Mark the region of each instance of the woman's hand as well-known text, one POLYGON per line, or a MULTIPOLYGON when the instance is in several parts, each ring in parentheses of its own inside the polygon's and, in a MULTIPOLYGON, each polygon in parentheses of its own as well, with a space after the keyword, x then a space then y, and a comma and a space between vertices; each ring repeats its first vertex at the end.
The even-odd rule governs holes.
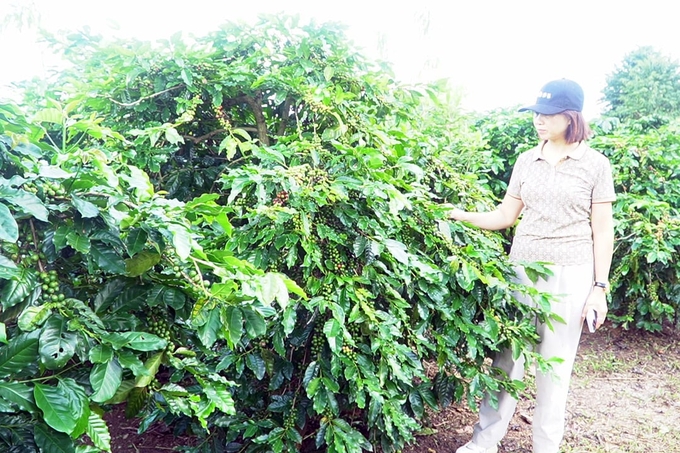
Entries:
POLYGON ((476 212, 464 211, 450 204, 442 205, 449 210, 448 217, 454 220, 466 222, 472 225, 485 230, 499 230, 511 227, 517 219, 524 206, 520 199, 506 195, 500 205, 494 211, 476 212))
POLYGON ((597 313, 597 318, 595 328, 598 329, 604 322, 608 313, 607 298, 606 292, 601 288, 597 287, 593 287, 584 307, 581 318, 581 323, 585 320, 587 312, 592 309, 597 313))
POLYGON ((464 220, 464 215, 465 217, 466 212, 449 203, 444 203, 446 204, 441 205, 448 210, 447 217, 450 219, 458 221, 464 220))
POLYGON ((449 212, 448 216, 452 219, 458 221, 464 221, 465 219, 466 212, 458 208, 452 208, 449 212))

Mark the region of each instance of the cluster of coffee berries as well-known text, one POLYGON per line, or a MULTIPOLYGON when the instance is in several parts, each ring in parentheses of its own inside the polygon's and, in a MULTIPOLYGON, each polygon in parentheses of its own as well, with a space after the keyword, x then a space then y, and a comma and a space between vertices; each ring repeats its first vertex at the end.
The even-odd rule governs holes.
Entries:
POLYGON ((299 232, 303 231, 303 223, 300 214, 297 214, 292 217, 293 226, 294 230, 299 232))
POLYGON ((319 168, 312 168, 306 165, 304 166, 296 167, 290 170, 289 173, 300 187, 315 187, 329 183, 328 173, 324 170, 319 168))
POLYGON ((326 265, 331 272, 335 272, 339 274, 343 273, 345 269, 345 263, 343 258, 338 248, 337 244, 326 242, 322 245, 322 252, 326 265))
POLYGON ((291 408, 291 411, 285 416, 283 426, 284 429, 287 430, 294 428, 296 422, 297 414, 297 409, 295 408, 291 408))
POLYGON ((43 302, 52 302, 57 304, 65 300, 65 295, 60 290, 60 284, 56 270, 48 270, 50 271, 40 273, 39 275, 42 289, 40 297, 43 302))
POLYGON ((307 181, 308 185, 312 186, 316 186, 321 185, 328 182, 328 176, 327 172, 319 168, 311 168, 307 173, 307 181))
POLYGON ((215 106, 214 111, 215 117, 217 120, 221 128, 226 129, 230 129, 231 127, 229 120, 229 118, 224 109, 222 105, 220 105, 216 107, 215 106))
POLYGON ((22 187, 25 191, 33 193, 42 198, 42 199, 58 197, 62 197, 66 195, 66 190, 57 182, 48 180, 37 180, 24 184, 22 187))
POLYGON ((274 198, 272 202, 274 205, 281 206, 285 206, 288 201, 289 197, 289 193, 286 191, 279 191, 274 198))
POLYGON ((148 316, 148 332, 168 341, 171 341, 172 337, 170 326, 168 322, 167 317, 159 307, 153 307, 148 316))
POLYGON ((165 271, 165 273, 171 275, 178 280, 187 280, 191 286, 208 287, 213 283, 194 268, 191 268, 185 263, 180 262, 178 256, 167 256, 167 258, 170 263, 169 271, 165 271))
POLYGON ((339 218, 334 214, 332 207, 327 205, 321 208, 317 214, 315 219, 317 223, 322 223, 338 231, 344 231, 345 227, 339 218))
POLYGON ((256 197, 251 194, 240 194, 233 202, 233 206, 241 208, 251 208, 257 205, 258 202, 256 197))
POLYGON ((362 335, 361 329, 361 325, 355 322, 347 325, 347 329, 352 338, 356 340, 357 339, 362 335))
POLYGON ((324 283, 321 287, 319 293, 320 296, 325 300, 331 301, 334 300, 335 296, 335 290, 332 284, 324 283))
POLYGON ((319 318, 312 332, 311 349, 311 353, 316 356, 320 355, 326 342, 325 340, 325 336, 323 332, 324 320, 319 318))
POLYGON ((342 348, 342 351, 351 361, 356 362, 357 358, 357 354, 354 348, 348 345, 344 345, 342 348))
POLYGON ((268 269, 273 272, 284 272, 287 268, 286 261, 286 257, 284 253, 280 253, 275 257, 271 257, 269 262, 268 269))

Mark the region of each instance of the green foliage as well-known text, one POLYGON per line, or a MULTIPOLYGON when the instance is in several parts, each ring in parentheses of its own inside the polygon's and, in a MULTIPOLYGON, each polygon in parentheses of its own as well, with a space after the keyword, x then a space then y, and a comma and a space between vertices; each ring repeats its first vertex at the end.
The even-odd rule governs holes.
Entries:
MULTIPOLYGON (((52 112, 61 112, 59 117, 43 110, 35 115, 37 123, 29 123, 16 106, 2 106, 0 201, 3 232, 0 291, 4 347, 0 346, 0 395, 4 413, 15 413, 17 419, 7 424, 33 428, 10 428, 14 434, 3 439, 10 451, 18 445, 49 451, 75 451, 77 441, 86 437, 100 450, 110 451, 110 435, 100 415, 106 405, 136 390, 139 402, 151 404, 149 388, 158 384, 157 375, 163 364, 184 363, 198 339, 188 301, 201 299, 215 306, 222 304, 236 307, 245 299, 249 308, 274 311, 260 302, 289 297, 284 277, 271 278, 232 256, 207 257, 199 245, 202 229, 213 232, 212 221, 195 215, 211 209, 217 218, 223 209, 208 199, 199 208, 157 195, 144 173, 118 160, 111 146, 118 134, 95 128, 94 116, 88 115, 87 137, 71 132, 81 122, 78 114, 70 115, 55 101, 51 101, 52 112), (155 329, 154 308, 168 321, 182 320, 172 333, 155 329), (55 130, 66 134, 65 148, 58 148, 49 133, 55 130), (240 281, 247 280, 248 292, 245 296, 240 281), (217 289, 224 287, 233 288, 227 294, 217 289), (99 140, 106 135, 111 141, 99 140)), ((235 412, 226 389, 233 385, 205 367, 192 369, 187 374, 210 383, 197 391, 174 392, 169 400, 185 406, 190 415, 197 412, 206 417, 218 407, 225 413, 235 412)))
POLYGON ((512 169, 519 154, 537 145, 537 138, 531 115, 524 112, 517 112, 518 108, 487 111, 475 121, 474 128, 479 131, 484 141, 483 152, 480 152, 476 162, 476 168, 470 169, 480 174, 489 173, 484 177, 480 177, 480 183, 488 185, 498 199, 502 199, 510 179, 512 169))
MULTIPOLYGON (((447 106, 441 86, 403 88, 346 46, 343 34, 334 27, 299 26, 292 18, 269 18, 254 26, 228 25, 187 45, 179 34, 160 46, 135 42, 104 43, 97 37, 74 33, 61 47, 75 65, 52 85, 27 91, 27 105, 37 106, 29 121, 16 106, 1 106, 0 255, 0 320, 7 329, 0 355, 0 404, 16 417, 7 445, 28 445, 29 451, 76 450, 88 439, 100 450, 110 451, 110 435, 100 415, 112 405, 126 402, 126 415, 140 417, 142 432, 158 420, 205 439, 194 451, 395 451, 411 440, 425 412, 465 399, 472 406, 485 392, 503 387, 515 394, 523 387, 490 367, 486 357, 501 346, 534 358, 524 347, 537 341, 533 320, 549 316, 547 296, 514 284, 502 237, 448 221, 442 202, 488 205, 494 196, 468 171, 483 169, 472 157, 480 147, 480 136, 447 106), (522 305, 512 295, 529 290, 539 308, 522 305)), ((535 264, 529 269, 538 274, 546 270, 535 264)))
POLYGON ((680 250, 680 180, 679 176, 680 148, 678 123, 676 122, 659 129, 642 134, 624 129, 618 129, 607 135, 602 135, 593 140, 593 146, 603 151, 612 161, 618 200, 615 204, 616 242, 612 276, 612 307, 616 320, 626 326, 632 326, 653 331, 660 330, 664 322, 678 318, 680 295, 678 254, 680 250))
POLYGON ((607 78, 607 84, 603 91, 603 101, 607 103, 606 115, 616 117, 625 122, 632 128, 642 130, 659 127, 680 116, 680 68, 677 63, 654 49, 647 46, 635 50, 626 55, 620 67, 616 68, 607 78))

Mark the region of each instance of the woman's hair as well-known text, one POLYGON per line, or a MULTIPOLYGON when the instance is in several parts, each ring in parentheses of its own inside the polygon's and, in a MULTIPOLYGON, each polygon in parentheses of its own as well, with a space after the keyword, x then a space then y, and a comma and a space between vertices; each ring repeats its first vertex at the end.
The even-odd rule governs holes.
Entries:
POLYGON ((562 112, 570 121, 566 131, 565 138, 567 143, 574 143, 586 140, 592 136, 592 131, 588 124, 585 120, 581 112, 570 110, 562 112))

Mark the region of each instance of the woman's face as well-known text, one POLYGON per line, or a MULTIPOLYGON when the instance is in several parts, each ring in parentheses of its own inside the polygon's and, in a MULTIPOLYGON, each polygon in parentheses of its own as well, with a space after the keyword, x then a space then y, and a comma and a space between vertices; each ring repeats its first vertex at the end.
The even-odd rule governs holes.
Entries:
POLYGON ((533 123, 541 140, 558 141, 565 139, 567 129, 570 124, 570 119, 565 115, 560 113, 552 115, 547 115, 538 113, 534 113, 533 123))

